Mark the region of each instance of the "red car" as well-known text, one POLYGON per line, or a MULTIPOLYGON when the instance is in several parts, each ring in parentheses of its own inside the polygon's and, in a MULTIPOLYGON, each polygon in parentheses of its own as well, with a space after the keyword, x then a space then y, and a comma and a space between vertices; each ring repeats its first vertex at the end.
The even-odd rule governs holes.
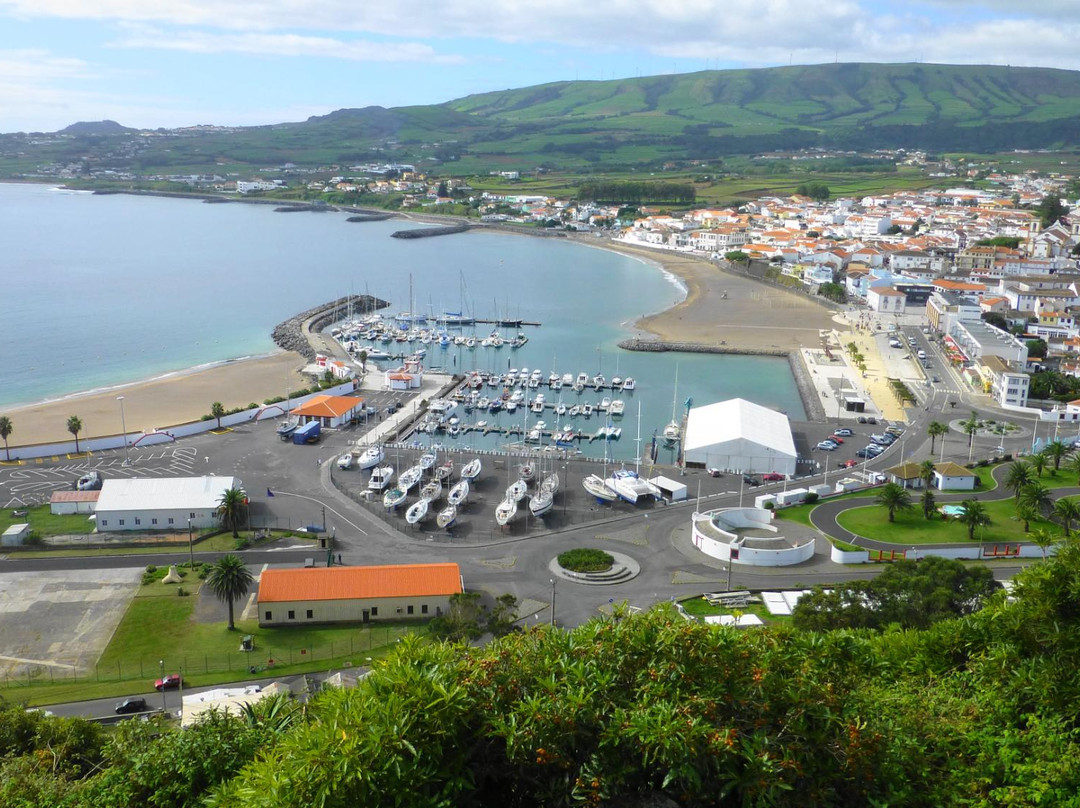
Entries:
POLYGON ((768 473, 761 474, 762 481, 770 482, 783 481, 785 478, 783 474, 772 472, 768 473))
POLYGON ((829 440, 833 441, 839 444, 843 444, 844 442, 843 438, 838 436, 834 434, 834 435, 830 436, 829 440))
POLYGON ((155 689, 159 691, 171 689, 177 689, 181 686, 182 682, 181 676, 178 674, 170 674, 162 678, 155 681, 155 689))
POLYGON ((852 468, 859 464, 857 459, 850 459, 839 464, 839 468, 852 468))

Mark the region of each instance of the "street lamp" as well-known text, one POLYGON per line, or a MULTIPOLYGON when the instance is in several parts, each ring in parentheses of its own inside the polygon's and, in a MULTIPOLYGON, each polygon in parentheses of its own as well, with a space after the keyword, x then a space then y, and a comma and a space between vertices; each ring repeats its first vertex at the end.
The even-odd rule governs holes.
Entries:
POLYGON ((125 455, 124 465, 126 466, 130 465, 129 451, 126 426, 124 411, 124 396, 117 396, 120 407, 125 455))
POLYGON ((162 699, 162 709, 163 713, 167 713, 166 696, 166 690, 164 684, 164 679, 165 675, 164 670, 164 660, 159 660, 160 681, 162 685, 161 689, 162 699))
POLYGON ((550 615, 550 625, 554 627, 555 623, 555 579, 551 577, 550 581, 552 589, 551 590, 550 615))
POLYGON ((193 548, 192 523, 192 519, 189 517, 187 521, 189 536, 189 549, 190 567, 192 571, 194 571, 193 548))

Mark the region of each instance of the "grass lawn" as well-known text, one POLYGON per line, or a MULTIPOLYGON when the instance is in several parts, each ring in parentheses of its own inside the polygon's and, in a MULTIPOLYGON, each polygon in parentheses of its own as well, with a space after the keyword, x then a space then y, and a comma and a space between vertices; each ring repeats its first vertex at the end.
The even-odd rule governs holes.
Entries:
POLYGON ((90 534, 94 528, 94 523, 89 519, 87 514, 78 514, 57 516, 50 514, 50 505, 44 505, 28 509, 26 517, 13 517, 11 508, 0 511, 0 532, 14 524, 29 523, 32 531, 44 536, 70 534, 90 534))
MULTIPOLYGON (((944 520, 937 517, 927 521, 918 509, 896 512, 894 523, 889 523, 886 509, 878 505, 847 510, 838 517, 838 524, 859 536, 900 545, 968 542, 967 527, 955 519, 944 520)), ((1032 540, 1023 531, 1023 523, 1016 519, 1013 499, 984 503, 991 520, 991 525, 976 529, 975 539, 985 543, 1013 543, 1032 540)), ((1061 528, 1053 523, 1041 521, 1031 523, 1031 528, 1046 527, 1056 534, 1061 534, 1061 528)))
MULTIPOLYGON (((812 504, 800 505, 778 509, 775 513, 777 519, 790 520, 809 527, 813 527, 810 520, 810 513, 823 502, 819 502, 812 504)), ((843 494, 839 496, 827 498, 826 502, 858 498, 866 498, 876 496, 876 490, 868 490, 843 494)))
POLYGON ((782 624, 791 620, 790 615, 772 615, 763 603, 752 603, 745 608, 726 608, 709 604, 703 597, 695 597, 680 601, 680 604, 687 613, 695 617, 700 617, 729 614, 753 614, 759 617, 767 624, 782 624))
MULTIPOLYGON (((201 623, 193 618, 198 599, 194 593, 202 582, 187 576, 193 582, 180 585, 192 592, 191 596, 179 597, 175 586, 165 586, 157 582, 140 587, 94 670, 75 679, 50 680, 46 671, 40 677, 7 682, 0 689, 0 696, 11 701, 39 704, 122 695, 149 690, 160 673, 159 659, 167 672, 183 672, 185 684, 196 687, 280 674, 287 675, 345 666, 361 666, 385 653, 407 632, 427 633, 425 623, 386 622, 364 627, 260 628, 256 620, 236 620, 236 631, 229 632, 224 623, 201 623), (242 637, 249 634, 254 636, 254 651, 239 651, 242 637)), ((234 606, 238 617, 247 599, 234 606)))

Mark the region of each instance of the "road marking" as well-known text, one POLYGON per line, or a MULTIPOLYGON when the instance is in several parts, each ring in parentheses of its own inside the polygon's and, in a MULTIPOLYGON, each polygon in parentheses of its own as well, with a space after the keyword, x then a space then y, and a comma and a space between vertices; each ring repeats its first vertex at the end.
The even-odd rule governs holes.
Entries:
POLYGON ((49 660, 45 660, 15 657, 13 656, 0 655, 0 660, 50 667, 56 667, 71 670, 75 668, 75 665, 56 662, 49 660))
POLYGON ((361 534, 365 536, 369 535, 367 532, 349 520, 342 514, 331 506, 326 504, 321 500, 310 496, 283 491, 275 490, 274 496, 291 496, 315 502, 337 516, 343 521, 354 528, 361 534))

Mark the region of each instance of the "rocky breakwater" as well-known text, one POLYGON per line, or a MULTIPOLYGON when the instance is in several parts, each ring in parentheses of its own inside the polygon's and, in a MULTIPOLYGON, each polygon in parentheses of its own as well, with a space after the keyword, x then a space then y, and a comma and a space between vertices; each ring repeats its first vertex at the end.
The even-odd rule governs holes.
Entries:
POLYGON ((471 226, 465 223, 454 225, 398 231, 391 234, 392 237, 402 239, 411 239, 433 237, 460 233, 468 231, 471 226))
POLYGON ((350 295, 313 308, 294 316, 276 326, 272 332, 272 340, 283 350, 297 352, 310 361, 323 346, 315 343, 313 336, 327 326, 346 317, 351 313, 370 312, 387 307, 388 302, 369 295, 350 295))

